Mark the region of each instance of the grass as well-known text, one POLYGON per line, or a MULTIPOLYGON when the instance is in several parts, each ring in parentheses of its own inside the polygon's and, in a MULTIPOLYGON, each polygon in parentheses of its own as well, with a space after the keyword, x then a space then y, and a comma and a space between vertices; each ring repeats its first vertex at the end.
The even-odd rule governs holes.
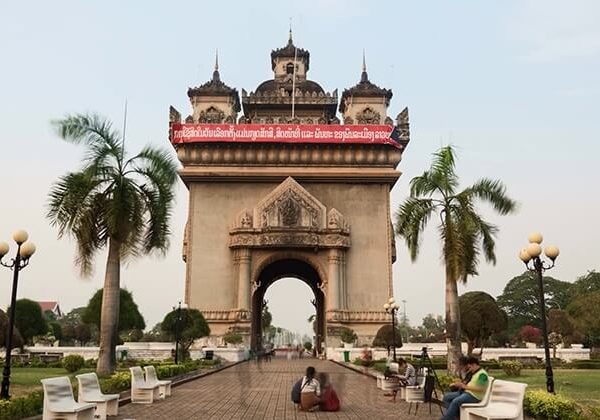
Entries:
MULTIPOLYGON (((593 407, 600 407, 600 370, 558 369, 554 369, 554 380, 556 393, 575 400, 578 404, 593 407)), ((502 370, 491 370, 489 374, 497 379, 503 379, 526 383, 529 385, 528 390, 540 389, 545 390, 546 384, 545 371, 540 369, 531 370, 527 369, 522 369, 520 377, 507 377, 502 370)))
POLYGON ((94 369, 81 369, 80 371, 70 374, 63 368, 39 368, 26 367, 22 368, 11 368, 11 379, 10 392, 13 397, 23 396, 33 391, 39 390, 43 389, 40 382, 41 379, 60 376, 68 376, 71 380, 72 384, 76 384, 75 375, 92 371, 94 369))

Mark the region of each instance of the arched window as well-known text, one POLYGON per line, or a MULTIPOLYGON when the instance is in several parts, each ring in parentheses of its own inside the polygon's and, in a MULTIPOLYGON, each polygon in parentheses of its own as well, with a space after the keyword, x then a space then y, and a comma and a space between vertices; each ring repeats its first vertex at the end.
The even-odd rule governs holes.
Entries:
POLYGON ((288 63, 286 66, 286 73, 289 74, 293 74, 294 72, 294 64, 292 63, 288 63))

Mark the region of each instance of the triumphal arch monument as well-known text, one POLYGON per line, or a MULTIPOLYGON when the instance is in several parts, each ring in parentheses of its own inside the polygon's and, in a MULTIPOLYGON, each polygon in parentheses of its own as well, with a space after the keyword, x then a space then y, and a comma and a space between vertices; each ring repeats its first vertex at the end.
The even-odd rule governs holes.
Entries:
POLYGON ((183 167, 179 173, 189 191, 189 210, 183 247, 183 258, 186 264, 185 301, 190 307, 199 309, 209 323, 213 338, 217 339, 229 331, 241 332, 254 348, 262 344, 261 316, 265 293, 271 284, 284 277, 293 277, 306 283, 314 293, 317 345, 339 346, 338 332, 342 325, 354 329, 361 343, 370 343, 379 328, 391 320, 381 305, 393 294, 392 265, 395 260, 395 245, 390 210, 390 191, 401 174, 396 168, 409 141, 408 112, 406 108, 393 120, 386 114, 393 92, 370 82, 364 62, 359 82, 339 95, 337 89, 327 93, 318 83, 308 79, 310 52, 294 45, 291 32, 287 45, 270 53, 273 78, 262 83, 251 93, 242 88, 241 94, 221 80, 217 60, 212 78, 202 85, 187 89, 193 113, 184 118, 172 106, 170 110, 170 140, 183 167))

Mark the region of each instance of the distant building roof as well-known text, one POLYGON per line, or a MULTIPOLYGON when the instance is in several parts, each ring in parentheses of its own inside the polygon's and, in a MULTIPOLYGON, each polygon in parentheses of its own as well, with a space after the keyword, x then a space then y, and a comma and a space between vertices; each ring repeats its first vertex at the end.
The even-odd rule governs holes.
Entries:
POLYGON ((59 303, 56 301, 39 301, 37 302, 40 306, 43 314, 46 311, 50 311, 54 313, 58 316, 62 316, 62 312, 60 309, 59 303))

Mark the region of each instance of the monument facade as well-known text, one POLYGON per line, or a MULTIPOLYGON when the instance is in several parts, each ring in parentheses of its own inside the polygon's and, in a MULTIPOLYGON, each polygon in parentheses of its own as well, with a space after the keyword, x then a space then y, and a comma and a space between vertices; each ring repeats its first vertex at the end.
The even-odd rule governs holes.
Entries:
POLYGON ((187 90, 193 112, 184 119, 172 106, 170 112, 170 139, 183 166, 180 175, 189 190, 189 209, 182 256, 186 264, 185 299, 187 304, 202 311, 216 340, 229 331, 241 332, 255 349, 262 344, 261 317, 265 293, 269 286, 281 278, 292 277, 306 283, 314 293, 317 344, 338 345, 337 337, 340 326, 350 327, 357 333, 360 343, 370 343, 378 329, 391 320, 382 305, 393 295, 392 264, 395 259, 395 244, 390 212, 390 191, 400 175, 396 168, 409 141, 408 109, 404 109, 394 120, 386 115, 393 92, 373 84, 369 79, 364 62, 360 82, 339 95, 337 91, 327 92, 317 83, 307 78, 310 61, 309 51, 294 46, 291 33, 287 45, 270 53, 273 78, 262 83, 253 92, 239 91, 222 83, 217 61, 212 79, 200 86, 187 90))

